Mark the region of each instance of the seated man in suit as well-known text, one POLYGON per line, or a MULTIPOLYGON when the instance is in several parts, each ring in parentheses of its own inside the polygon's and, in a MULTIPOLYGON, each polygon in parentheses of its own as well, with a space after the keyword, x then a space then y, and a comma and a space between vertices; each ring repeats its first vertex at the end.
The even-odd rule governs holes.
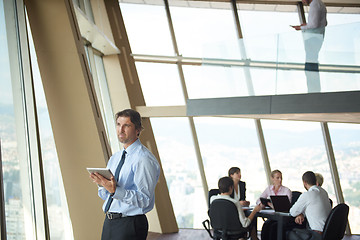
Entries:
POLYGON ((304 186, 307 191, 302 194, 291 208, 290 211, 291 216, 296 217, 294 221, 298 224, 302 224, 306 216, 309 226, 305 229, 299 229, 295 228, 287 233, 287 239, 292 240, 301 240, 305 239, 314 240, 320 240, 322 239, 321 235, 327 218, 331 210, 329 199, 327 192, 321 187, 316 185, 316 177, 314 173, 310 171, 303 173, 302 179, 304 186))
POLYGON ((241 181, 241 172, 240 168, 236 167, 231 167, 228 171, 228 176, 231 177, 234 183, 234 190, 232 194, 231 193, 231 197, 238 201, 240 201, 240 204, 243 206, 249 206, 250 202, 248 201, 246 201, 246 186, 245 182, 241 181))
POLYGON ((214 200, 219 199, 224 199, 230 201, 234 203, 238 210, 240 223, 241 223, 244 228, 251 228, 250 231, 251 239, 255 240, 259 238, 257 238, 257 233, 256 226, 252 225, 250 227, 251 221, 255 218, 255 214, 261 210, 263 206, 261 204, 254 207, 253 211, 251 213, 248 217, 245 216, 244 211, 243 211, 239 201, 232 198, 230 196, 233 191, 234 187, 233 184, 233 180, 229 177, 223 177, 219 179, 218 184, 219 189, 220 193, 219 195, 215 195, 210 198, 210 205, 214 200))

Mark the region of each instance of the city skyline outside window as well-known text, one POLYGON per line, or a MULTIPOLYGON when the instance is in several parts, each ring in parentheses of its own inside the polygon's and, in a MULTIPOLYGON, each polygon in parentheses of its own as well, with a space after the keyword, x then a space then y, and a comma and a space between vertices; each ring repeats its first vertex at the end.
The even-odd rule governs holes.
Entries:
POLYGON ((348 217, 350 224, 351 230, 353 234, 360 234, 360 221, 358 216, 360 215, 360 175, 359 171, 360 167, 360 124, 328 123, 329 129, 332 140, 332 144, 340 179, 341 186, 345 201, 350 206, 349 217, 348 217))
POLYGON ((17 34, 18 29, 15 22, 16 15, 11 1, 6 1, 0 0, 0 87, 0 133, 2 161, 3 180, 4 188, 6 231, 7 239, 11 240, 22 239, 33 239, 35 236, 35 217, 33 201, 32 180, 30 174, 30 153, 28 127, 25 115, 25 104, 24 99, 22 71, 19 56, 19 48, 17 34))
POLYGON ((201 222, 207 218, 207 200, 205 197, 195 153, 195 151, 187 118, 151 118, 151 123, 156 141, 165 177, 167 182, 172 203, 178 225, 181 228, 202 228, 201 222))

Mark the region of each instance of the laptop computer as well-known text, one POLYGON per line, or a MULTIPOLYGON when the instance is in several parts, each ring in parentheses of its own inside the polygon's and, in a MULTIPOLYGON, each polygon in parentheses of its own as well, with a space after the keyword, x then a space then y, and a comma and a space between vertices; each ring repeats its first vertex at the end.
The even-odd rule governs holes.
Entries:
POLYGON ((286 213, 288 214, 291 207, 291 204, 287 195, 273 195, 271 196, 270 197, 271 201, 273 205, 275 212, 280 213, 286 213))

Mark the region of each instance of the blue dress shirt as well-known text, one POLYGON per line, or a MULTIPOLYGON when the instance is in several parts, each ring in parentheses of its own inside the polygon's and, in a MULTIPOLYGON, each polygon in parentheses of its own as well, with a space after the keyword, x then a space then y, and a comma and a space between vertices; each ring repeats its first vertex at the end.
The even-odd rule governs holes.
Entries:
MULTIPOLYGON (((155 198, 155 189, 160 173, 160 166, 154 155, 137 139, 133 144, 126 148, 126 156, 124 164, 121 169, 116 188, 115 194, 112 196, 113 200, 109 210, 109 212, 121 213, 127 216, 131 216, 148 213, 154 206, 155 198)), ((123 149, 112 156, 108 162, 107 166, 115 175, 115 171, 121 159, 124 149, 123 149)), ((108 198, 110 194, 104 187, 98 187, 98 196, 105 201, 102 208, 104 209, 108 198)))

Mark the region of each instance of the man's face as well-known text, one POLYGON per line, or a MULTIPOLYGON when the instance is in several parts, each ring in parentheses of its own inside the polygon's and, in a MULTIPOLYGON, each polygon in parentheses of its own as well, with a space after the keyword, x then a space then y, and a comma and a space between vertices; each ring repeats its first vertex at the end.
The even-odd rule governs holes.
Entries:
POLYGON ((131 145, 131 144, 137 140, 139 132, 140 131, 136 129, 134 124, 131 122, 130 117, 118 117, 116 121, 116 130, 119 141, 124 144, 125 149, 126 148, 131 145))

